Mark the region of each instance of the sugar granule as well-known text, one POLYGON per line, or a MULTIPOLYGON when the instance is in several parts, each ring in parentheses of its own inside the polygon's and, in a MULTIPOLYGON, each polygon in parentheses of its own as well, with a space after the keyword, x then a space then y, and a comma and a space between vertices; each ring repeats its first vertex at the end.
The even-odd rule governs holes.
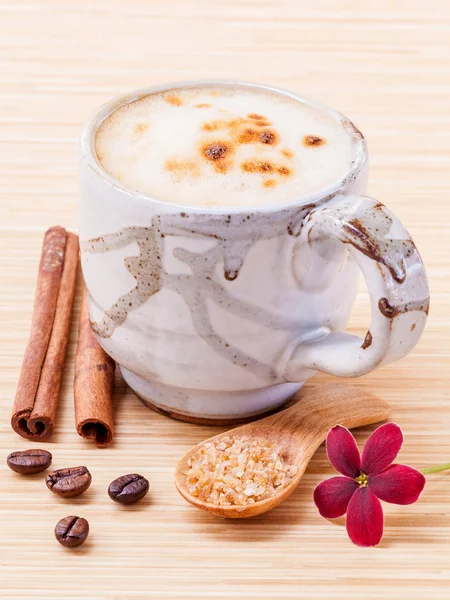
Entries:
POLYGON ((226 436, 214 441, 205 443, 188 460, 188 469, 186 473, 187 489, 192 496, 209 503, 225 506, 251 504, 271 497, 282 491, 290 482, 297 472, 297 466, 286 464, 279 446, 269 442, 266 438, 245 436, 238 438, 226 436))

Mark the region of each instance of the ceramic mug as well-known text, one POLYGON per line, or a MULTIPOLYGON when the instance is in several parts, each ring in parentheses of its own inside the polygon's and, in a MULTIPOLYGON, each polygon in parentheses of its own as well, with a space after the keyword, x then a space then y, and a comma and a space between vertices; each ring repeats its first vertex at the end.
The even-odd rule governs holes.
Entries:
POLYGON ((189 82, 142 89, 123 95, 104 105, 84 127, 81 140, 80 183, 80 231, 82 266, 88 292, 88 306, 93 330, 104 349, 116 360, 127 383, 147 404, 165 414, 187 420, 225 423, 254 416, 279 407, 318 371, 345 377, 361 376, 410 352, 420 337, 428 314, 429 296, 424 266, 407 230, 383 204, 364 195, 367 183, 367 148, 363 136, 346 117, 319 103, 282 90, 258 84, 226 82, 189 82), (223 208, 201 206, 191 207, 168 203, 133 191, 112 178, 101 166, 94 152, 95 133, 103 119, 120 106, 148 94, 178 88, 211 84, 265 90, 303 101, 322 110, 343 123, 354 137, 351 167, 341 180, 282 205, 223 208), (359 269, 363 273, 371 299, 372 317, 365 339, 344 332, 356 295, 359 269))

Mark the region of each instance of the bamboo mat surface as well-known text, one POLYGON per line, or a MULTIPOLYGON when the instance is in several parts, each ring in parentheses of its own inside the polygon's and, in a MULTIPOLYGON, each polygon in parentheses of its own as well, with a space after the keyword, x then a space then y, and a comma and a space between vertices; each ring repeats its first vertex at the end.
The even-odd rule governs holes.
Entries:
MULTIPOLYGON (((0 5, 0 452, 0 591, 1 598, 199 599, 238 600, 397 598, 438 599, 450 597, 450 473, 431 475, 420 501, 409 507, 385 504, 385 537, 378 548, 360 549, 349 543, 342 518, 332 523, 321 518, 312 501, 312 490, 319 481, 334 474, 322 447, 317 451, 297 491, 281 506, 268 514, 247 521, 227 522, 194 510, 178 495, 172 482, 175 463, 190 447, 221 429, 176 422, 149 411, 118 377, 115 396, 116 438, 111 448, 98 451, 75 434, 72 386, 80 295, 78 289, 56 430, 52 443, 34 444, 17 436, 9 427, 11 407, 28 334, 42 237, 46 228, 56 224, 77 231, 77 139, 83 121, 105 100, 128 89, 161 82, 210 77, 248 79, 286 87, 317 98, 352 117, 366 135, 371 153, 369 192, 395 211, 412 233, 428 269, 432 299, 430 318, 423 338, 410 356, 353 382, 392 403, 392 420, 402 425, 406 439, 398 461, 422 468, 450 460, 450 4, 445 0, 308 1, 197 0, 1 0, 0 5), (45 474, 23 477, 9 471, 4 462, 9 452, 30 447, 46 447, 54 454, 54 468, 86 464, 92 472, 93 484, 84 496, 61 501, 44 487, 45 474), (107 495, 107 484, 118 475, 134 471, 149 477, 152 490, 145 500, 131 508, 112 504, 107 495), (58 546, 52 534, 57 520, 72 513, 87 518, 92 528, 88 543, 72 552, 58 546)), ((362 283, 349 330, 363 333, 367 328, 370 306, 362 283)), ((362 445, 374 427, 356 430, 357 442, 362 445)), ((332 379, 320 374, 309 382, 308 388, 332 379)))

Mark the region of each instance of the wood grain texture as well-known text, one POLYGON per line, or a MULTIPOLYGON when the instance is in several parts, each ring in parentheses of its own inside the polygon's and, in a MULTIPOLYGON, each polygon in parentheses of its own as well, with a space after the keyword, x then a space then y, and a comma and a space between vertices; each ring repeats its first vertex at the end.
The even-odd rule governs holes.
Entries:
MULTIPOLYGON (((300 485, 286 502, 270 513, 245 521, 227 522, 191 508, 178 494, 172 481, 177 460, 192 446, 221 429, 176 422, 149 411, 117 378, 115 444, 99 451, 75 433, 72 389, 77 322, 73 322, 55 436, 49 445, 27 443, 9 429, 10 412, 28 335, 43 231, 55 223, 77 231, 77 140, 82 122, 104 101, 131 88, 173 80, 213 77, 259 80, 318 98, 354 119, 367 138, 371 155, 369 193, 387 204, 409 228, 427 265, 433 302, 425 334, 411 356, 353 382, 391 403, 393 420, 402 426, 406 440, 398 460, 420 468, 450 460, 450 238, 449 233, 450 201, 450 6, 447 0, 272 0, 26 0, 0 0, 0 441, 2 454, 0 508, 0 589, 3 598, 214 599, 312 599, 447 598, 450 580, 450 473, 431 475, 420 501, 410 507, 384 504, 386 527, 381 546, 362 550, 349 543, 342 520, 331 523, 320 517, 311 499, 314 485, 333 474, 322 445, 312 459, 300 485), (45 473, 24 477, 9 471, 4 462, 9 452, 29 447, 47 447, 53 454, 53 468, 86 464, 94 479, 86 494, 72 500, 59 500, 45 488, 45 473), (150 494, 132 508, 115 505, 107 496, 107 485, 120 474, 137 472, 150 479, 150 494), (71 551, 61 548, 52 535, 57 520, 73 513, 88 519, 92 528, 86 545, 71 551)), ((366 289, 361 286, 350 329, 364 335, 370 318, 366 289)), ((365 427, 355 433, 361 446, 374 427, 365 427)), ((316 376, 308 385, 309 389, 332 378, 316 376)), ((79 289, 74 312, 79 311, 79 289)))

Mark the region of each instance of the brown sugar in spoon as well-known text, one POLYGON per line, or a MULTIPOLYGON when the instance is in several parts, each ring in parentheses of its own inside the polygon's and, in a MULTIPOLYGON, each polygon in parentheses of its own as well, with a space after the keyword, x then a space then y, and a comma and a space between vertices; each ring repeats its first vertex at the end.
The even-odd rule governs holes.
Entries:
POLYGON ((282 502, 293 492, 303 475, 309 462, 317 448, 325 439, 329 429, 338 424, 351 428, 367 425, 386 419, 391 407, 383 400, 361 389, 351 386, 336 384, 328 384, 311 389, 297 404, 274 415, 241 426, 208 439, 191 449, 178 463, 175 474, 175 484, 180 494, 192 505, 221 517, 232 518, 243 518, 255 516, 271 510, 282 502), (189 469, 188 460, 204 443, 218 440, 226 436, 236 438, 244 436, 262 437, 279 446, 286 463, 297 466, 297 473, 282 491, 272 497, 250 504, 224 506, 206 502, 190 494, 187 488, 186 473, 189 469))

